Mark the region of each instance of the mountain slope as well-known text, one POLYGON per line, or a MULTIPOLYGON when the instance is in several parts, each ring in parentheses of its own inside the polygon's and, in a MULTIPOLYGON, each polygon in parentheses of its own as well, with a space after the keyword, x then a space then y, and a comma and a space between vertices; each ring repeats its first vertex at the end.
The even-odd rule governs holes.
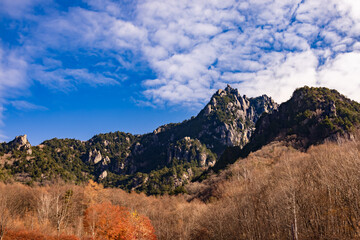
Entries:
POLYGON ((3 143, 3 165, 9 175, 13 176, 18 180, 28 182, 43 182, 52 181, 58 177, 72 181, 80 182, 90 178, 96 179, 106 186, 118 186, 125 189, 134 189, 152 194, 181 191, 184 184, 200 174, 209 167, 214 165, 225 149, 230 146, 244 146, 248 141, 254 130, 255 124, 263 112, 270 112, 277 108, 277 104, 270 98, 265 95, 255 98, 249 98, 239 95, 239 91, 228 86, 223 90, 218 90, 212 97, 210 101, 198 115, 181 123, 164 125, 158 128, 151 133, 142 135, 135 135, 120 132, 101 134, 95 136, 88 141, 81 141, 70 139, 53 139, 45 141, 40 146, 15 148, 10 144, 3 143))

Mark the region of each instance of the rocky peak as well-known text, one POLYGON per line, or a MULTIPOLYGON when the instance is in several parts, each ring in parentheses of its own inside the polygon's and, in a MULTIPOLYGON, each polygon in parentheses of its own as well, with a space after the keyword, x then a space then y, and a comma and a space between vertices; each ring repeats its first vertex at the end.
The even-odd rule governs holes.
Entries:
MULTIPOLYGON (((215 126, 209 126, 208 129, 214 129, 213 136, 218 136, 219 139, 222 145, 229 146, 242 146, 248 142, 251 135, 254 130, 255 124, 262 114, 271 112, 277 109, 278 105, 269 97, 265 95, 254 98, 249 98, 244 95, 242 96, 237 89, 232 88, 229 84, 224 90, 220 89, 213 95, 209 103, 205 107, 199 115, 200 117, 204 116, 209 119, 215 119, 212 121, 216 122, 215 126)), ((204 123, 204 124, 206 128, 206 123, 204 123)))
POLYGON ((211 102, 214 97, 215 96, 219 96, 221 97, 227 95, 233 95, 240 96, 239 91, 238 93, 238 89, 233 88, 229 85, 227 85, 227 86, 224 90, 222 89, 218 89, 215 93, 210 101, 211 102))
POLYGON ((16 150, 26 149, 30 149, 31 147, 31 146, 27 138, 27 135, 25 134, 23 135, 17 136, 13 141, 9 142, 9 145, 12 147, 18 149, 16 150))
POLYGON ((228 84, 226 88, 225 87, 225 92, 228 94, 232 94, 240 96, 238 90, 239 89, 233 88, 228 84))
POLYGON ((212 112, 219 110, 224 110, 223 107, 230 109, 234 107, 238 109, 252 114, 251 118, 255 117, 257 119, 253 120, 256 121, 260 115, 264 112, 268 113, 278 108, 278 104, 274 102, 272 98, 265 95, 253 98, 249 98, 245 95, 242 96, 237 89, 232 88, 229 84, 224 90, 220 89, 214 94, 209 102, 204 109, 205 114, 208 115, 212 112))

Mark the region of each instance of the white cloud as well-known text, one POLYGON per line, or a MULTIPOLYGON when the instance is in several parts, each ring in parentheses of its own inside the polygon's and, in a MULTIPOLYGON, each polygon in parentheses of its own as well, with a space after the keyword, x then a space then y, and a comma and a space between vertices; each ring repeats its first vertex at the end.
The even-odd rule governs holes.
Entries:
POLYGON ((342 11, 344 13, 349 13, 353 19, 360 19, 360 2, 355 0, 341 0, 342 4, 338 4, 337 6, 341 12, 342 11))
MULTIPOLYGON (((44 4, 47 2, 43 0, 1 0, 0 3, 0 13, 1 13, 5 14, 14 18, 19 18, 32 17, 32 14, 35 6, 40 4, 44 4)), ((52 1, 48 1, 49 4, 52 1)))
MULTIPOLYGON (((5 49, 0 45, 0 125, 3 125, 3 111, 5 110, 3 106, 7 98, 12 98, 16 97, 20 95, 25 95, 24 93, 30 84, 29 80, 27 77, 27 71, 28 65, 25 60, 21 58, 19 54, 15 50, 11 50, 5 49)), ((0 140, 5 138, 0 136, 0 140)))
MULTIPOLYGON (((144 94, 156 103, 187 104, 191 102, 200 104, 208 99, 214 89, 229 83, 239 88, 240 92, 253 96, 266 93, 281 102, 290 97, 295 88, 306 85, 315 86, 338 86, 322 76, 332 73, 334 67, 344 60, 338 58, 343 54, 358 48, 356 26, 360 21, 358 4, 353 1, 327 1, 273 0, 241 1, 227 1, 229 8, 221 8, 216 1, 187 1, 175 2, 159 0, 141 2, 138 8, 137 24, 148 31, 148 40, 143 46, 143 51, 151 66, 157 75, 157 79, 144 81, 144 85, 147 89, 144 94), (205 34, 196 26, 208 26, 210 30, 205 34)), ((346 68, 348 76, 344 79, 349 86, 343 89, 345 94, 355 96, 349 91, 358 92, 360 88, 355 79, 357 72, 346 68)))
POLYGON ((34 79, 35 79, 44 85, 48 86, 52 88, 66 91, 76 89, 76 85, 81 84, 88 84, 93 86, 104 85, 118 85, 119 81, 111 77, 108 77, 101 73, 94 73, 90 72, 86 69, 74 69, 60 68, 53 70, 47 69, 41 65, 32 65, 32 75, 34 79))
POLYGON ((349 53, 339 54, 334 60, 330 61, 320 69, 319 73, 319 85, 328 87, 336 89, 349 97, 360 102, 360 97, 359 93, 360 87, 360 66, 359 68, 360 60, 360 52, 351 52, 349 53))
POLYGON ((62 51, 76 51, 80 48, 87 47, 89 52, 97 49, 106 50, 116 50, 120 51, 124 49, 131 49, 135 51, 140 42, 146 41, 146 31, 134 25, 133 23, 119 19, 106 12, 102 12, 92 11, 77 7, 70 8, 68 12, 45 18, 39 25, 36 34, 35 39, 31 39, 29 44, 43 45, 43 48, 49 47, 58 50, 60 47, 62 51))
POLYGON ((295 53, 290 53, 282 55, 282 58, 278 61, 282 62, 273 65, 263 70, 252 73, 247 73, 223 74, 223 82, 225 83, 233 81, 233 85, 239 88, 240 92, 253 96, 257 96, 263 94, 267 94, 279 102, 286 101, 291 95, 294 89, 305 85, 312 86, 316 86, 316 73, 315 69, 318 63, 317 58, 312 51, 305 51, 307 52, 295 53))
POLYGON ((28 65, 15 51, 2 49, 0 45, 0 93, 2 98, 11 96, 16 93, 18 89, 22 89, 26 88, 29 84, 27 78, 26 72, 28 65))
POLYGON ((15 101, 10 101, 10 104, 17 109, 23 111, 39 110, 43 111, 48 109, 46 107, 34 104, 27 101, 21 100, 17 100, 15 101))

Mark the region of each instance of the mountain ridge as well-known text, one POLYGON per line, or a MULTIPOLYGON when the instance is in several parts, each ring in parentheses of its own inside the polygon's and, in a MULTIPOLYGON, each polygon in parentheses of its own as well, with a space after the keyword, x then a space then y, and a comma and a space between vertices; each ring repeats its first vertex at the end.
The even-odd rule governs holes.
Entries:
MULTIPOLYGON (((50 139, 37 146, 30 147, 31 154, 15 149, 13 164, 4 166, 12 176, 30 173, 26 181, 40 182, 50 180, 51 176, 57 174, 64 178, 68 178, 80 182, 90 178, 95 178, 106 186, 119 186, 123 189, 144 191, 150 194, 157 194, 174 191, 176 187, 181 188, 186 183, 209 167, 213 166, 227 146, 245 146, 254 130, 255 123, 263 112, 269 112, 277 108, 277 104, 269 97, 265 95, 255 98, 249 98, 240 95, 237 89, 233 89, 228 85, 224 90, 220 89, 212 96, 209 102, 197 115, 180 123, 171 123, 159 127, 152 132, 141 135, 119 132, 100 134, 96 135, 87 141, 83 141, 72 139, 50 139), (168 183, 164 189, 160 186, 164 182, 168 183)), ((7 153, 7 146, 3 143, 0 149, 7 153)))
POLYGON ((50 139, 37 146, 31 146, 25 135, 17 137, 12 142, 0 144, 0 180, 13 180, 31 184, 47 184, 58 178, 78 183, 93 179, 109 187, 114 187, 156 195, 166 193, 175 194, 187 191, 184 186, 189 182, 202 179, 213 171, 217 172, 238 160, 272 142, 281 141, 287 145, 304 151, 310 146, 327 141, 339 141, 344 138, 352 139, 352 131, 360 125, 360 104, 347 98, 336 91, 325 88, 316 88, 304 87, 295 90, 291 98, 279 106, 269 97, 265 95, 254 98, 249 98, 240 95, 238 90, 228 86, 223 90, 221 89, 214 93, 209 102, 197 115, 180 123, 173 123, 162 125, 150 133, 139 135, 121 132, 113 132, 96 135, 87 141, 72 139, 50 139))

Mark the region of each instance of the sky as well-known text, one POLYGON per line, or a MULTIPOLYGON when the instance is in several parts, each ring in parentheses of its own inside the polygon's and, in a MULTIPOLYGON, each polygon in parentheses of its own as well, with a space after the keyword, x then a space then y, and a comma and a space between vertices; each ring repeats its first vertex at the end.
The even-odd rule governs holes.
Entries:
POLYGON ((18 135, 27 134, 31 144, 36 145, 47 139, 56 138, 72 138, 86 140, 99 133, 121 131, 139 134, 150 132, 160 125, 171 122, 180 122, 198 113, 217 89, 223 88, 228 84, 239 89, 239 93, 252 97, 267 94, 279 103, 286 101, 296 88, 304 86, 321 86, 335 89, 353 100, 360 101, 360 0, 138 0, 0 0, 0 141, 9 141, 18 135))

